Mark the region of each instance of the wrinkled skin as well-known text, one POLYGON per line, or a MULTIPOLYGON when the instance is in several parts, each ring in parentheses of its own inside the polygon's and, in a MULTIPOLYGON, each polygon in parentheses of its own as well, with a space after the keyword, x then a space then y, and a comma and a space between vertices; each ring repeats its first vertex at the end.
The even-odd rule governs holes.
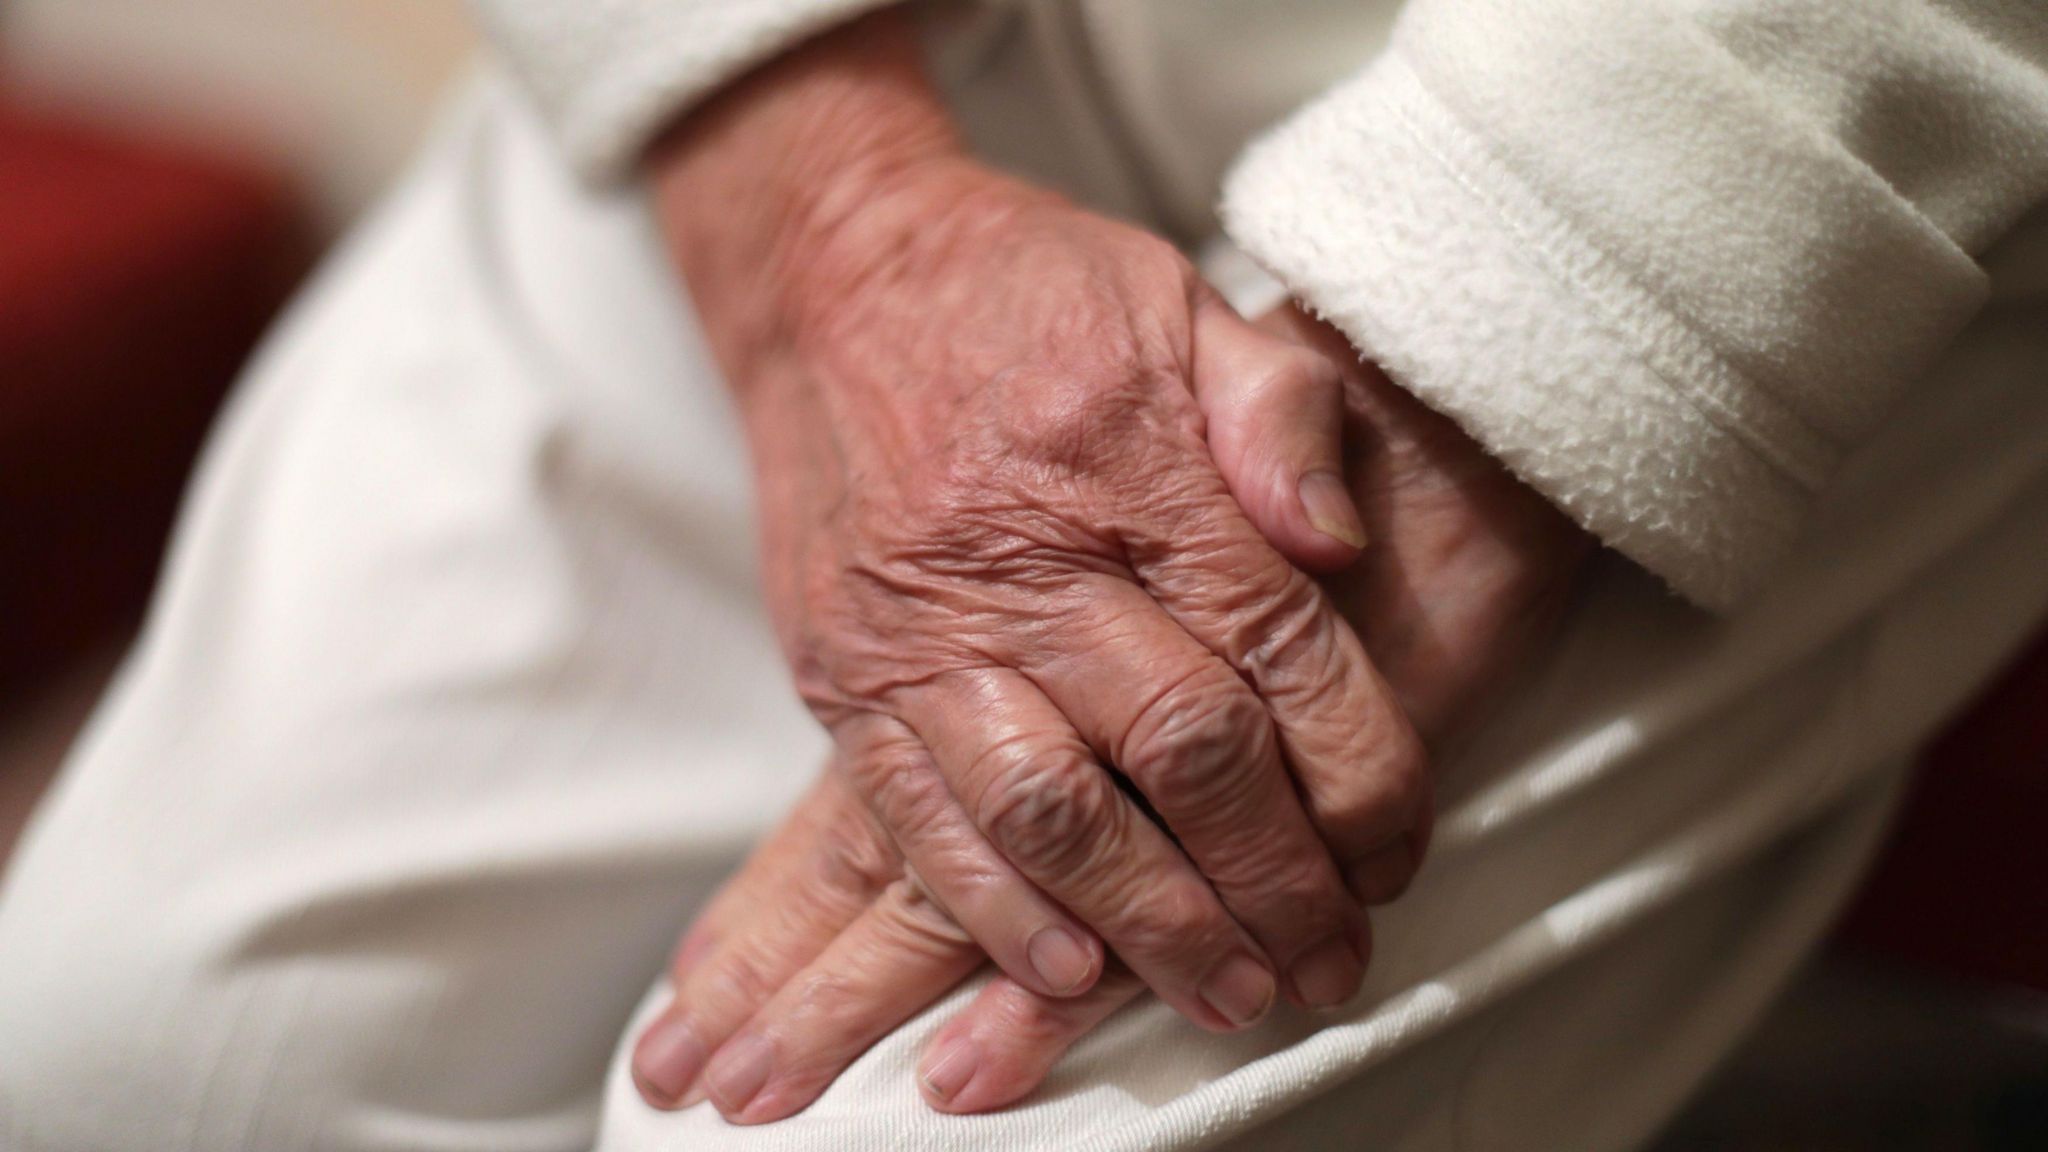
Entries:
MULTIPOLYGON (((699 1018, 726 1021, 725 1046, 680 1102, 709 1098, 728 1119, 767 1122, 804 1108, 859 1053, 982 964, 985 955, 905 862, 841 773, 827 772, 790 820, 765 842, 687 934, 672 971, 678 1004, 692 1005, 699 1018)), ((1368 366, 1346 373, 1349 480, 1372 541, 1360 563, 1322 582, 1385 668, 1393 689, 1432 744, 1446 739, 1550 631, 1590 545, 1590 539, 1488 457, 1450 422, 1427 410, 1368 366)), ((1068 1046, 1144 989, 1130 970, 1113 961, 1103 977, 1082 995, 1060 998, 1000 976, 933 1038, 919 1069, 924 1095, 940 1111, 970 1112, 1002 1107, 1029 1094, 1068 1046)), ((1289 309, 1265 319, 1265 328, 1334 352, 1346 347, 1337 333, 1289 309)), ((667 1107, 678 1101, 643 1084, 643 1093, 667 1107)), ((1388 880, 1391 893, 1406 882, 1406 873, 1388 880)))
MULTIPOLYGON (((1251 1025, 1283 994, 1304 1005, 1337 1004, 1358 988, 1368 948, 1364 907, 1406 884, 1425 842, 1430 809, 1421 743, 1352 631, 1304 569, 1339 567, 1357 556, 1361 528, 1340 476, 1341 373, 1323 354, 1245 323, 1168 243, 989 169, 958 150, 902 27, 880 23, 822 38, 694 114, 657 163, 656 208, 743 416, 757 473, 766 598, 799 690, 838 745, 835 767, 940 905, 1013 979, 1048 996, 1080 996, 1101 976, 1109 950, 1191 1021, 1221 1031, 1251 1025)), ((679 1004, 645 1064, 650 1089, 679 1095, 733 1024, 679 1004)))
MULTIPOLYGON (((728 1116, 761 1121, 801 1108, 871 1038, 988 957, 1020 994, 1080 1021, 1143 985, 1203 1028, 1246 1028, 1283 995, 1308 1007, 1340 1004, 1357 991, 1371 947, 1365 907, 1397 896, 1421 861, 1431 817, 1423 746, 1402 705, 1431 707, 1429 692, 1390 687, 1313 573, 1356 561, 1369 533, 1411 533, 1367 548, 1363 574, 1391 556, 1431 562, 1353 588, 1365 634, 1417 669, 1458 665, 1464 636, 1517 618, 1495 590, 1448 561, 1484 553, 1502 525, 1444 513, 1424 532, 1402 502, 1464 509, 1521 489, 1449 467, 1374 470, 1448 454, 1396 420, 1359 425, 1365 521, 1343 477, 1346 391, 1368 423, 1393 409, 1339 369, 1351 353, 1281 318, 1262 330, 1234 314, 1168 243, 983 167, 963 152, 900 17, 885 12, 795 50, 691 113, 652 157, 656 213, 741 411, 755 464, 767 602, 799 690, 837 745, 827 782, 707 922, 717 946, 635 1048, 642 1093, 664 1107, 709 1090, 728 1116), (1371 621, 1389 596, 1406 616, 1371 621)), ((940 1095, 969 1108, 994 1100, 977 1088, 940 1095)))
POLYGON ((1307 376, 1313 359, 1242 324, 1168 245, 1008 181, 968 172, 965 189, 918 181, 916 240, 904 237, 892 272, 870 276, 859 293, 840 293, 783 366, 789 378, 757 382, 749 405, 761 475, 768 600, 804 698, 837 737, 843 770, 935 892, 1012 969, 1050 993, 1079 991, 1100 961, 1095 944, 1058 906, 1095 930, 1177 1008, 1212 1028, 1249 1024, 1271 997, 1272 980, 1234 1004, 1211 988, 1218 968, 1282 969, 1332 937, 1355 940, 1363 925, 1338 867, 1413 861, 1407 838, 1427 816, 1417 742, 1359 644, 1314 583, 1267 543, 1239 508, 1209 452, 1201 406, 1203 344, 1223 341, 1307 376), (1044 925, 1082 941, 1087 960, 1065 974, 1036 968, 1027 944, 1044 925), (1104 764, 1121 769, 1178 838, 1187 859, 1121 794, 1104 764))

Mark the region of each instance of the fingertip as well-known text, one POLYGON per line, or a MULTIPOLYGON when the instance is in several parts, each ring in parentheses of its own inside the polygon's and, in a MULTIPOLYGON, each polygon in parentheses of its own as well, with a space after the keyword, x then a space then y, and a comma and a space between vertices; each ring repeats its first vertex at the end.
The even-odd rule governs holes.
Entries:
POLYGON ((1340 570, 1356 560, 1367 539, 1364 524, 1343 477, 1344 391, 1342 371, 1321 352, 1258 329, 1230 314, 1207 326, 1198 343, 1193 388, 1208 422, 1209 447, 1220 473, 1255 528, 1288 560, 1307 571, 1326 573, 1340 570))
POLYGON ((982 1113, 1014 1105, 1038 1090, 1070 1046, 1135 997, 1142 987, 1128 969, 1114 963, 1090 995, 1072 1000, 1050 1000, 1013 981, 998 979, 985 988, 970 1006, 943 1026, 927 1045, 919 1064, 920 1093, 933 1110, 950 1114, 982 1113))
POLYGON ((637 1065, 631 1068, 631 1078, 642 1101, 650 1107, 660 1111, 675 1111, 685 1106, 679 1098, 670 1096, 648 1080, 637 1065))
POLYGON ((1355 932, 1338 933, 1311 947, 1290 965, 1287 976, 1289 998, 1299 1006, 1313 1011, 1326 1012, 1340 1009, 1359 991, 1365 971, 1365 961, 1355 942, 1355 932))
POLYGON ((636 1043, 631 1063, 632 1078, 643 1099, 656 1109, 671 1110, 684 1106, 684 1095, 694 1086, 708 1053, 683 1014, 673 1002, 641 1035, 636 1043))
POLYGON ((932 1110, 951 1115, 968 1115, 998 1110, 1015 1104, 1031 1094, 1043 1080, 1044 1069, 1021 1066, 982 1046, 970 1033, 964 1032, 937 1037, 921 1062, 918 1079, 921 1096, 932 1110))
POLYGON ((1249 954, 1242 953, 1226 959, 1205 978, 1198 993, 1203 1004, 1229 1026, 1221 1031, 1236 1032, 1250 1027, 1261 1021, 1272 1009, 1278 993, 1278 985, 1273 973, 1262 963, 1249 954))
POLYGON ((1099 980, 1103 967, 1102 950, 1091 934, 1079 934, 1061 926, 1051 926, 1038 931, 1026 942, 1026 955, 1041 992, 1054 997, 1067 998, 1085 993, 1099 980))
POLYGON ((1351 567, 1363 554, 1363 547, 1354 545, 1323 531, 1310 527, 1304 517, 1297 513, 1277 528, 1253 516, 1254 525, 1260 533, 1287 562, 1304 572, 1317 577, 1333 576, 1351 567))
POLYGON ((1313 575, 1333 575, 1350 567, 1360 558, 1369 541, 1363 519, 1338 471, 1315 463, 1303 465, 1286 456, 1262 448, 1230 465, 1219 455, 1218 461, 1237 503, 1254 530, 1291 565, 1313 575))
POLYGON ((953 1115, 970 1115, 996 1111, 1012 1106, 1029 1096, 1039 1086, 1036 1079, 1006 1080, 1000 1076, 984 1072, 973 1079, 951 1100, 936 1099, 927 1090, 925 1097, 927 1104, 936 1111, 953 1115))
POLYGON ((1317 469, 1302 476, 1296 487, 1303 516, 1309 528, 1318 535, 1338 545, 1353 559, 1367 544, 1367 537, 1361 516, 1341 476, 1334 471, 1317 469))
POLYGON ((982 1060, 981 1050, 971 1034, 957 1033, 937 1037, 919 1062, 918 1077, 920 1088, 927 1101, 943 1111, 952 1108, 979 1073, 982 1060))
POLYGON ((751 1126, 771 1123, 791 1117, 805 1110, 822 1092, 822 1088, 775 1085, 765 1090, 732 1113, 721 1111, 721 1116, 729 1123, 739 1126, 751 1126))
POLYGON ((1332 470, 1313 466, 1303 473, 1283 461, 1271 461, 1262 469, 1244 469, 1250 475, 1264 474, 1268 479, 1246 482, 1241 478, 1232 482, 1233 493, 1254 529, 1289 563, 1309 574, 1328 576, 1344 571, 1359 560, 1370 541, 1361 516, 1340 475, 1332 470))

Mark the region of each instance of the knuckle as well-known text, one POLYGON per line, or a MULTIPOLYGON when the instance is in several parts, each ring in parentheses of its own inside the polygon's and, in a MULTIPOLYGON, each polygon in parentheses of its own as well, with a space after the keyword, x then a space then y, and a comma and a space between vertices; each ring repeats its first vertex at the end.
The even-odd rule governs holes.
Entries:
POLYGON ((1070 750, 1042 751, 1012 745, 995 753, 1006 761, 995 772, 979 806, 979 824, 1008 857, 1027 872, 1066 873, 1082 863, 1102 843, 1115 838, 1115 807, 1106 776, 1092 761, 1070 750))
POLYGON ((989 1025, 975 1030, 990 1043, 1007 1052, 1027 1052, 1064 1041, 1073 1028, 1068 1016, 1069 1009, 1063 1002, 1046 1000, 1020 987, 1016 987, 977 1006, 976 1014, 988 1018, 989 1025))
POLYGON ((1294 407, 1313 402, 1324 396, 1334 396, 1341 385, 1341 376, 1335 365, 1322 355, 1306 349, 1288 347, 1282 355, 1264 358, 1249 374, 1245 387, 1261 401, 1294 407))
POLYGON ((1274 587, 1269 588, 1238 626, 1231 646, 1240 667, 1268 692, 1283 692, 1334 683, 1343 656, 1315 582, 1290 566, 1274 587))
POLYGON ((972 946, 973 940, 953 916, 934 896, 919 878, 911 874, 896 882, 884 894, 881 905, 889 909, 897 926, 907 935, 913 945, 933 952, 944 953, 972 946))
POLYGON ((834 1015, 858 999, 851 978, 845 972, 824 966, 814 966, 796 975, 787 986, 788 1007, 787 1016, 814 1020, 834 1015))
POLYGON ((703 1017, 729 1016, 750 1014, 775 991, 771 973, 777 969, 771 958, 761 954, 752 942, 741 942, 730 948, 689 989, 693 1014, 703 1017))
POLYGON ((1134 727, 1125 770, 1155 804, 1181 810, 1202 810, 1226 805, 1247 791, 1247 783, 1257 778, 1254 769, 1272 755, 1272 731, 1264 706, 1240 681, 1226 674, 1167 692, 1143 711, 1134 727))
POLYGON ((1345 371, 1336 360, 1313 349, 1303 348, 1298 350, 1297 355, 1307 386, 1315 396, 1327 396, 1328 402, 1341 411, 1345 386, 1345 371))
POLYGON ((874 813, 892 833, 903 840, 928 840, 941 828, 950 795, 943 780, 922 759, 906 756, 884 765, 872 766, 863 776, 874 813))
POLYGON ((1328 927, 1344 920, 1349 912, 1350 903, 1333 869, 1325 859, 1295 857, 1276 864, 1261 889, 1262 921, 1285 927, 1289 933, 1307 937, 1320 937, 1328 927))
POLYGON ((1227 921, 1214 897, 1204 886, 1188 883, 1161 884, 1152 890, 1134 893, 1124 904, 1125 914, 1118 947, 1156 956, 1170 956, 1195 965, 1206 954, 1219 948, 1227 930, 1227 921))
POLYGON ((1114 365, 1090 373, 1056 377, 1034 377, 1030 383, 1031 401, 1008 420, 1001 448, 1004 458, 1060 474, 1091 473, 1108 462, 1127 456, 1148 403, 1148 391, 1136 375, 1114 365))
POLYGON ((860 979, 848 973, 816 965, 792 978, 768 1012, 772 1018, 760 1022, 765 1029, 783 1033, 789 1068, 793 1070, 809 1065, 810 1061, 829 1056, 838 1039, 856 1031, 867 1008, 860 979))
POLYGON ((1247 836, 1219 855, 1231 862, 1221 870, 1209 870, 1231 913, 1248 925, 1290 937, 1319 937, 1350 916, 1351 902, 1324 845, 1312 838, 1283 840, 1268 834, 1247 836))
POLYGON ((807 890, 816 893, 839 893, 855 899, 864 898, 881 890, 900 874, 900 865, 894 853, 883 841, 879 833, 864 821, 844 819, 829 822, 821 828, 814 860, 815 885, 807 890))

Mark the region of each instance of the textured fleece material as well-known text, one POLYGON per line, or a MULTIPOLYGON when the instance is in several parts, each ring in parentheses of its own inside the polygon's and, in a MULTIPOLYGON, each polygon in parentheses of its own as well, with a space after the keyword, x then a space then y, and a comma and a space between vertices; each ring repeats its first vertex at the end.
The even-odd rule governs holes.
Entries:
MULTIPOLYGON (((1390 51, 1291 118, 1249 152, 1227 183, 1223 218, 1234 240, 1427 402, 1448 413, 1588 528, 1699 604, 1724 610, 1755 590, 1791 545, 1815 496, 1851 448, 1867 437, 1900 388, 1926 370, 1983 302, 1981 256, 2048 191, 2048 7, 2029 0, 1417 0, 1404 13, 1390 51)), ((874 0, 477 0, 575 161, 593 177, 620 174, 654 128, 730 75, 874 0)), ((1135 152, 1171 159, 1182 143, 1159 137, 1179 112, 1147 87, 1182 58, 1216 59, 1219 42, 1243 42, 1268 91, 1327 66, 1332 12, 1371 4, 1026 0, 994 7, 1039 11, 1099 42, 1063 45, 1093 70, 1135 152), (1273 51, 1275 22, 1314 31, 1289 54, 1273 51)))
POLYGON ((2048 6, 1811 0, 1708 4, 1690 0, 1420 0, 1405 11, 1388 54, 1254 145, 1226 183, 1225 223, 1242 246, 1428 403, 1450 414, 1596 534, 1704 605, 1726 609, 1751 591, 1787 551, 1817 490, 1982 305, 1987 279, 1975 259, 2048 193, 2048 6))

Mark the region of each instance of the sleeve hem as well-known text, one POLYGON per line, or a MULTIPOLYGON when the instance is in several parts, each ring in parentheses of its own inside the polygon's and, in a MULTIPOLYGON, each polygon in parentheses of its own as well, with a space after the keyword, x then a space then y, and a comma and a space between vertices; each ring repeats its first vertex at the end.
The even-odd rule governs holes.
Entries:
POLYGON ((1838 462, 1842 450, 1748 382, 1581 239, 1466 132, 1397 55, 1389 54, 1364 75, 1305 109, 1249 151, 1226 182, 1222 217, 1233 240, 1400 383, 1455 420, 1504 463, 1608 544, 1657 574, 1683 596, 1710 609, 1727 610, 1744 598, 1789 549, 1814 490, 1838 462))
POLYGON ((886 0, 752 0, 705 12, 706 5, 637 3, 614 13, 535 7, 508 24, 501 34, 578 174, 597 184, 625 180, 651 140, 666 124, 712 92, 789 46, 890 2, 886 0))

